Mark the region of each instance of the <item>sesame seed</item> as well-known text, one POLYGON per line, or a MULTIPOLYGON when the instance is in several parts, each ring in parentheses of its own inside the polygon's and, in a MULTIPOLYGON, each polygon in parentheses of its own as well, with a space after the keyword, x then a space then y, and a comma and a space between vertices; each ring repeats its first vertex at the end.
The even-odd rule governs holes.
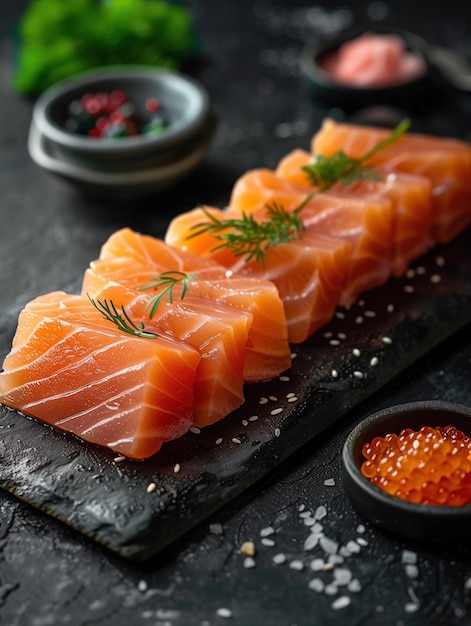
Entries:
POLYGON ((378 365, 379 361, 378 357, 375 356, 371 358, 370 362, 370 366, 374 367, 378 365))
POLYGON ((272 395, 270 395, 269 398, 269 400, 273 401, 277 401, 279 399, 276 396, 272 395))
POLYGON ((290 356, 291 356, 291 359, 293 359, 297 358, 297 353, 292 352, 290 356))
POLYGON ((271 414, 272 415, 276 415, 281 413, 282 411, 283 413, 283 408, 279 407, 279 408, 274 409, 270 412, 271 414))
POLYGON ((179 473, 181 469, 181 467, 180 463, 176 463, 174 466, 173 470, 175 474, 179 473))
POLYGON ((230 609, 223 607, 219 608, 218 608, 216 612, 219 617, 228 618, 232 617, 232 613, 230 610, 230 609))
POLYGON ((245 419, 243 419, 241 423, 242 423, 242 425, 246 427, 246 425, 247 427, 249 422, 245 419))
POLYGON ((323 335, 324 337, 325 338, 331 338, 333 335, 334 334, 330 331, 326 331, 326 333, 325 331, 323 335))
POLYGON ((320 558, 316 558, 311 561, 310 566, 311 570, 314 571, 322 571, 325 565, 325 563, 324 559, 320 558))
POLYGON ((156 484, 153 482, 151 482, 147 487, 147 493, 149 493, 149 494, 155 491, 156 489, 156 484))
POLYGON ((261 539, 261 544, 267 547, 274 547, 275 545, 275 541, 272 539, 268 537, 264 537, 262 538, 261 539))
POLYGON ((125 461, 125 457, 123 456, 117 456, 114 458, 114 462, 116 463, 120 463, 124 461, 125 461))
POLYGON ((253 557, 255 554, 255 544, 251 541, 244 541, 240 549, 242 554, 253 557))
POLYGON ((384 344, 388 344, 388 345, 392 344, 392 339, 388 336, 383 336, 381 339, 384 344))
POLYGON ((430 282, 434 284, 438 284, 441 280, 441 276, 438 274, 433 274, 430 278, 430 282))
POLYGON ((361 351, 357 348, 353 348, 352 353, 355 357, 360 357, 361 355, 361 351))
POLYGON ((223 438, 221 437, 219 438, 215 441, 216 445, 220 445, 223 441, 223 438))
POLYGON ((193 427, 190 427, 190 432, 192 432, 194 434, 199 434, 201 433, 201 429, 195 426, 191 426, 193 427))
POLYGON ((148 587, 147 582, 144 580, 140 580, 138 584, 138 589, 140 592, 144 592, 147 591, 148 587))
POLYGON ((404 288, 404 292, 409 293, 414 293, 415 289, 412 285, 405 285, 404 288))
POLYGON ((409 269, 408 271, 407 269, 405 276, 408 278, 412 278, 414 277, 416 272, 415 271, 414 269, 409 269))
POLYGON ((420 266, 416 268, 416 271, 417 275, 424 275, 426 272, 426 268, 424 266, 420 266))
POLYGON ((355 323, 358 324, 359 324, 363 323, 364 319, 363 316, 357 316, 355 319, 355 323))
POLYGON ((395 306, 394 308, 394 304, 388 304, 386 308, 387 312, 390 313, 394 312, 395 306))
POLYGON ((353 376, 358 379, 363 379, 364 377, 364 376, 363 372, 356 370, 353 372, 353 376))
POLYGON ((360 534, 363 534, 366 530, 365 526, 363 524, 359 524, 356 529, 356 532, 360 534))
POLYGON ((366 310, 364 313, 365 317, 372 318, 376 317, 376 312, 375 312, 371 310, 366 310))
POLYGON ((308 584, 308 588, 319 593, 323 592, 325 587, 324 582, 319 578, 315 578, 311 580, 310 580, 308 584))
POLYGON ((346 317, 344 313, 340 311, 336 311, 335 313, 335 317, 342 320, 346 317))
POLYGON ((351 600, 349 597, 344 595, 337 598, 333 601, 331 606, 333 610, 337 610, 342 609, 347 607, 351 604, 351 600))
POLYGON ((337 378, 338 376, 338 371, 335 369, 334 368, 331 372, 331 376, 334 378, 337 378))
POLYGON ((288 402, 291 403, 296 402, 298 399, 299 398, 295 396, 291 396, 288 398, 288 402))
POLYGON ((338 346, 340 345, 340 341, 336 339, 331 339, 329 342, 330 345, 333 346, 338 346))
POLYGON ((286 394, 286 398, 288 398, 288 399, 293 397, 296 395, 292 392, 288 392, 290 393, 286 394))
POLYGON ((279 565, 283 564, 286 562, 286 558, 285 554, 281 553, 277 553, 279 554, 274 555, 272 560, 274 564, 279 565))
POLYGON ((437 256, 435 260, 435 262, 437 266, 442 267, 445 265, 445 261, 444 257, 440 256, 437 256))
POLYGON ((259 404, 264 404, 268 403, 268 398, 264 397, 261 397, 259 400, 259 404))
POLYGON ((419 608, 420 607, 416 604, 411 602, 405 604, 404 609, 406 613, 415 613, 419 608))
POLYGON ((284 375, 279 377, 279 380, 283 382, 288 382, 290 379, 290 377, 284 375))
POLYGON ((233 437, 232 440, 232 442, 236 444, 240 444, 242 443, 240 439, 236 437, 233 437))
POLYGON ((359 299, 357 303, 359 307, 363 307, 365 305, 365 301, 363 299, 359 299))
POLYGON ((249 422, 253 422, 258 420, 258 416, 256 415, 251 415, 253 416, 249 417, 249 422))
POLYGON ((347 587, 349 591, 355 593, 360 592, 362 588, 360 582, 357 578, 354 578, 348 585, 347 587))
POLYGON ((223 533, 223 528, 221 524, 219 523, 213 523, 209 525, 209 530, 211 534, 220 535, 223 533))
POLYGON ((342 332, 338 332, 340 333, 337 333, 338 338, 342 340, 345 340, 347 336, 346 335, 346 334, 342 332))
POLYGON ((274 436, 276 437, 280 437, 281 433, 280 428, 275 428, 274 432, 274 436))

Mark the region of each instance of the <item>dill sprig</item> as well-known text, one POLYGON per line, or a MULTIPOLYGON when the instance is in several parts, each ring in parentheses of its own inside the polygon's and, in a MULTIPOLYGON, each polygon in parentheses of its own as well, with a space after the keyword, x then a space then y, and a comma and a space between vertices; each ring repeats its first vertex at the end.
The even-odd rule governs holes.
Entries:
POLYGON ((189 288, 191 280, 196 279, 196 274, 183 272, 178 270, 170 270, 161 273, 159 276, 152 278, 153 282, 145 286, 139 287, 139 290, 158 289, 163 287, 162 291, 150 299, 145 308, 150 309, 149 316, 152 320, 160 303, 166 295, 170 303, 173 303, 173 296, 175 285, 182 284, 182 290, 179 298, 183 300, 189 288))
POLYGON ((356 181, 367 180, 380 181, 380 177, 374 169, 366 163, 373 157, 373 156, 394 142, 410 128, 410 120, 405 119, 393 130, 391 134, 359 158, 352 158, 347 156, 343 151, 339 151, 328 157, 321 154, 316 155, 313 164, 301 168, 308 175, 310 183, 318 188, 318 194, 328 190, 338 183, 344 186, 356 181))
POLYGON ((137 324, 131 319, 123 306, 121 307, 121 311, 120 313, 112 300, 94 300, 87 292, 87 296, 93 306, 107 319, 114 323, 118 328, 120 330, 128 334, 144 338, 157 338, 157 334, 145 331, 145 324, 141 321, 139 325, 137 324))
POLYGON ((276 203, 265 205, 267 220, 258 223, 252 214, 242 213, 240 218, 219 219, 203 207, 202 210, 209 221, 197 223, 191 228, 193 232, 186 238, 190 239, 204 234, 208 234, 221 242, 210 250, 213 252, 223 248, 228 248, 236 257, 245 256, 246 263, 254 260, 263 266, 269 248, 285 242, 300 238, 305 228, 300 216, 301 211, 311 198, 311 194, 297 207, 291 211, 286 210, 283 206, 276 203))

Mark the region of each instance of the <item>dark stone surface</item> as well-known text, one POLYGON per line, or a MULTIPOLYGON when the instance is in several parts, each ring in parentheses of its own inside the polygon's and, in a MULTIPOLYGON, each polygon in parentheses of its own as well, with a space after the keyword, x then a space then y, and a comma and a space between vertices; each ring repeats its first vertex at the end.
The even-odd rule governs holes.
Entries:
MULTIPOLYGON (((226 623, 301 626, 316 624, 459 624, 471 622, 469 584, 471 553, 468 544, 439 547, 406 541, 377 530, 355 513, 341 485, 340 451, 348 430, 365 414, 397 402, 431 397, 471 405, 471 343, 469 326, 463 327, 302 447, 263 478, 145 564, 133 564, 6 492, 0 493, 0 623, 13 626, 112 624, 198 626, 226 623), (340 586, 336 596, 315 592, 307 584, 317 577, 328 583, 335 577, 332 571, 312 572, 310 562, 326 555, 320 545, 308 551, 303 545, 310 532, 300 509, 315 512, 322 503, 328 512, 321 522, 326 536, 342 544, 361 536, 360 553, 347 556, 344 564, 362 584, 358 593, 340 586), (240 545, 252 539, 257 546, 254 569, 245 567, 240 545), (260 531, 272 525, 274 546, 263 545, 260 531), (351 606, 335 611, 331 605, 342 594, 351 599, 351 606), (415 555, 417 571, 402 562, 411 554, 415 555), (280 566, 272 562, 275 554, 285 554, 287 561, 280 566), (231 609, 231 619, 216 614, 219 608, 231 609), (356 532, 361 523, 365 533, 356 532)), ((248 1, 220 3, 215 0, 188 1, 205 44, 203 57, 186 69, 208 88, 219 119, 218 132, 205 164, 177 189, 164 195, 118 207, 103 200, 87 198, 39 170, 28 158, 26 144, 32 103, 11 93, 13 49, 10 38, 3 36, 0 63, 0 219, 0 306, 2 342, 11 329, 10 312, 31 296, 73 284, 111 232, 126 225, 149 234, 162 235, 171 216, 200 202, 223 205, 236 178, 249 168, 275 165, 279 158, 295 147, 306 147, 327 111, 315 103, 294 62, 304 42, 373 15, 386 15, 382 21, 412 30, 434 42, 450 45, 471 56, 469 3, 391 2, 355 2, 355 9, 334 3, 248 1)), ((447 92, 412 116, 415 129, 469 138, 470 100, 447 92)), ((21 6, 11 3, 1 28, 4 34, 21 6)), ((469 245, 460 248, 464 264, 469 263, 469 245)), ((342 117, 340 109, 328 113, 342 117)))

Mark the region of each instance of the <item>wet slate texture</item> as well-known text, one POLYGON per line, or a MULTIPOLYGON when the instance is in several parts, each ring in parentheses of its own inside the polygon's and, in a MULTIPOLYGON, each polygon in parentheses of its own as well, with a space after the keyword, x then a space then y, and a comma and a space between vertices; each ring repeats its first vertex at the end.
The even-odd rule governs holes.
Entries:
MULTIPOLYGON (((241 412, 219 429, 187 438, 178 455, 171 449, 155 466, 114 465, 111 454, 81 444, 36 423, 33 446, 54 445, 57 476, 45 471, 34 451, 22 449, 10 432, 21 427, 32 438, 32 421, 23 419, 8 429, 12 414, 2 414, 0 421, 10 446, 1 448, 2 464, 13 455, 20 469, 3 476, 12 484, 22 478, 23 498, 29 498, 24 474, 33 478, 36 502, 49 511, 58 504, 53 492, 59 482, 72 483, 67 511, 75 513, 67 525, 5 490, 0 492, 0 622, 13 626, 39 626, 44 624, 215 626, 219 624, 266 625, 402 624, 453 625, 471 622, 469 585, 470 545, 438 547, 426 542, 409 542, 377 530, 354 512, 342 487, 339 452, 350 428, 364 415, 397 402, 428 398, 471 403, 469 301, 469 232, 443 252, 448 280, 432 286, 428 279, 435 270, 435 250, 428 259, 428 275, 414 278, 415 294, 404 294, 406 280, 392 281, 387 290, 368 294, 366 307, 379 306, 380 315, 348 337, 349 346, 363 339, 365 381, 349 377, 355 364, 344 344, 334 348, 320 335, 301 350, 287 384, 280 381, 255 389, 247 401, 260 416, 259 394, 280 396, 294 388, 301 400, 280 415, 251 423, 249 430, 240 423, 249 414, 241 412), (303 516, 323 504, 328 512, 322 523, 326 536, 343 545, 361 535, 367 544, 344 561, 362 587, 357 593, 341 587, 334 596, 313 591, 307 584, 317 576, 328 585, 334 571, 312 572, 312 559, 329 557, 322 548, 304 549, 309 529, 303 516), (160 544, 174 540, 149 560, 135 562, 157 549, 154 536, 145 530, 160 501, 167 516, 172 511, 174 490, 186 481, 196 452, 209 471, 198 481, 201 491, 186 491, 194 506, 213 501, 215 511, 199 525, 192 517, 196 509, 179 507, 183 516, 160 544), (255 567, 248 567, 240 548, 245 539, 256 542, 255 567), (147 480, 164 476, 170 492, 146 494, 147 480), (123 484, 135 484, 134 508, 116 496, 123 484), (396 337, 407 328, 402 341, 386 346, 372 341, 385 331, 396 337), (86 519, 89 533, 115 546, 112 551, 80 532, 86 519), (347 595, 351 604, 340 612, 331 606, 338 595, 347 595), (77 510, 78 493, 100 495, 77 510), (379 352, 380 364, 374 371, 367 368, 368 357, 379 352), (396 308, 393 316, 383 314, 394 293, 396 308), (342 374, 335 382, 328 376, 333 362, 342 374), (416 557, 417 577, 402 561, 416 557), (270 527, 274 530, 269 546, 260 535, 270 527), (173 475, 174 460, 181 462, 182 473, 173 475), (285 555, 285 563, 277 566, 273 559, 278 554, 285 555), (227 466, 219 461, 222 452, 232 459, 227 466), (242 445, 229 442, 233 435, 241 435, 242 445), (282 437, 273 438, 275 424, 280 426, 282 437), (302 431, 308 427, 304 445, 299 447, 302 431), (222 473, 219 482, 213 478, 216 468, 222 473), (213 442, 221 435, 221 450, 213 442), (241 472, 232 471, 238 459, 241 472), (221 496, 230 500, 221 508, 221 496)), ((291 149, 306 146, 326 112, 342 119, 342 107, 327 111, 314 101, 294 61, 304 42, 372 18, 415 31, 434 42, 454 46, 469 55, 469 3, 450 3, 408 2, 343 4, 267 0, 218 3, 214 0, 188 0, 204 42, 203 56, 186 69, 207 86, 220 122, 208 160, 181 187, 165 195, 118 206, 102 199, 86 198, 40 171, 27 157, 26 140, 33 102, 15 96, 10 89, 14 51, 6 36, 24 2, 2 6, 0 72, 0 124, 0 339, 2 354, 11 337, 15 317, 21 305, 34 295, 73 284, 111 232, 125 225, 161 237, 171 216, 200 202, 223 204, 237 176, 253 167, 272 166, 291 149)), ((416 130, 469 138, 470 100, 445 90, 420 110, 409 111, 416 130)), ((374 111, 351 112, 348 119, 367 119, 374 111)), ((344 332, 344 320, 335 319, 332 332, 344 332)))
MULTIPOLYGON (((349 310, 338 309, 335 320, 302 345, 292 347, 296 357, 284 378, 246 386, 244 405, 222 422, 167 445, 153 458, 140 462, 128 461, 116 463, 112 452, 88 444, 5 408, 0 411, 0 486, 124 556, 139 560, 149 559, 262 477, 408 366, 434 347, 471 322, 471 257, 466 255, 471 242, 470 229, 451 244, 437 247, 412 266, 410 274, 367 293, 349 310), (155 482, 156 491, 147 494, 147 487, 155 482), (377 357, 378 365, 371 365, 371 359, 377 357)), ((7 352, 17 316, 12 312, 8 317, 13 324, 3 335, 2 354, 7 352)))

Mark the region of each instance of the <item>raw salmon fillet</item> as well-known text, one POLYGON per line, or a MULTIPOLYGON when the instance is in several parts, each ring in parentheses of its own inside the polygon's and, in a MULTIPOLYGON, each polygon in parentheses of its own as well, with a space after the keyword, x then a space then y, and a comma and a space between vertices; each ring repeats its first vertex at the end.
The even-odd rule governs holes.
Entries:
POLYGON ((20 314, 11 352, 6 356, 0 376, 0 402, 54 426, 74 434, 87 441, 111 448, 115 452, 136 459, 146 458, 158 451, 165 442, 182 436, 193 423, 194 382, 201 357, 195 349, 182 343, 164 338, 143 338, 124 333, 92 306, 86 298, 53 291, 28 303, 20 314))
MULTIPOLYGON (((351 184, 346 188, 335 187, 337 194, 345 194, 347 198, 353 196, 362 197, 365 201, 370 197, 379 197, 383 196, 391 200, 393 209, 392 244, 392 275, 397 276, 402 275, 414 259, 423 254, 428 250, 432 242, 431 234, 432 206, 432 187, 429 179, 423 176, 398 172, 389 172, 378 167, 377 171, 381 181, 364 181, 360 183, 351 184)), ((312 155, 306 151, 300 150, 295 150, 284 157, 280 162, 275 173, 282 179, 300 187, 306 195, 316 189, 309 184, 309 177, 302 168, 312 163, 312 155)))
MULTIPOLYGON (((361 194, 349 194, 342 190, 313 195, 302 211, 301 217, 309 234, 321 234, 348 242, 351 247, 348 274, 338 303, 345 306, 351 305, 362 292, 382 284, 388 280, 392 272, 393 210, 391 199, 370 193, 367 199, 363 199, 361 194)), ((274 171, 267 169, 259 169, 248 172, 239 179, 234 187, 228 211, 255 213, 261 220, 266 212, 265 205, 276 203, 290 211, 299 206, 313 190, 304 185, 294 184, 279 177, 274 171)))
POLYGON ((199 352, 201 359, 196 371, 194 399, 194 425, 205 426, 221 419, 236 409, 244 402, 243 385, 243 370, 248 334, 252 321, 252 315, 232 307, 192 295, 187 295, 181 300, 181 287, 177 285, 173 291, 172 303, 166 296, 162 299, 150 321, 148 306, 150 299, 163 291, 156 289, 139 291, 139 287, 155 282, 156 271, 147 265, 143 265, 122 257, 93 261, 83 276, 82 295, 101 301, 112 301, 120 310, 122 306, 133 320, 142 320, 151 331, 163 336, 176 339, 195 348, 199 352))
MULTIPOLYGON (((369 163, 374 166, 380 166, 388 170, 426 176, 432 183, 432 220, 431 235, 434 241, 442 243, 448 242, 471 223, 471 146, 463 141, 413 133, 407 133, 373 157, 369 163)), ((345 124, 339 124, 328 118, 312 140, 312 153, 328 156, 342 150, 350 157, 359 158, 390 134, 390 130, 371 127, 345 124)))
MULTIPOLYGON (((304 233, 301 238, 269 248, 264 264, 254 260, 249 262, 234 255, 227 249, 214 251, 217 240, 209 236, 187 239, 186 234, 191 226, 207 220, 202 209, 196 209, 183 216, 181 222, 178 216, 170 226, 166 236, 172 241, 181 243, 200 255, 214 258, 219 262, 224 262, 236 275, 253 278, 261 277, 272 282, 277 288, 283 303, 288 326, 289 342, 296 343, 304 341, 316 330, 330 320, 338 303, 349 267, 351 246, 349 242, 313 232, 304 233)), ((223 219, 232 213, 211 207, 206 210, 219 219, 223 219)), ((257 216, 261 220, 266 219, 263 207, 257 216)), ((235 211, 232 215, 240 217, 235 211)))
POLYGON ((249 330, 244 362, 243 379, 248 382, 255 382, 275 377, 291 366, 291 350, 289 345, 286 319, 282 301, 275 286, 269 280, 257 279, 247 280, 236 276, 210 258, 195 254, 189 249, 146 235, 125 228, 112 234, 102 247, 100 257, 105 260, 117 257, 131 259, 148 266, 154 276, 166 271, 175 270, 195 274, 196 278, 191 281, 190 291, 191 295, 207 298, 214 302, 218 302, 248 313, 252 316, 252 324, 249 330))

